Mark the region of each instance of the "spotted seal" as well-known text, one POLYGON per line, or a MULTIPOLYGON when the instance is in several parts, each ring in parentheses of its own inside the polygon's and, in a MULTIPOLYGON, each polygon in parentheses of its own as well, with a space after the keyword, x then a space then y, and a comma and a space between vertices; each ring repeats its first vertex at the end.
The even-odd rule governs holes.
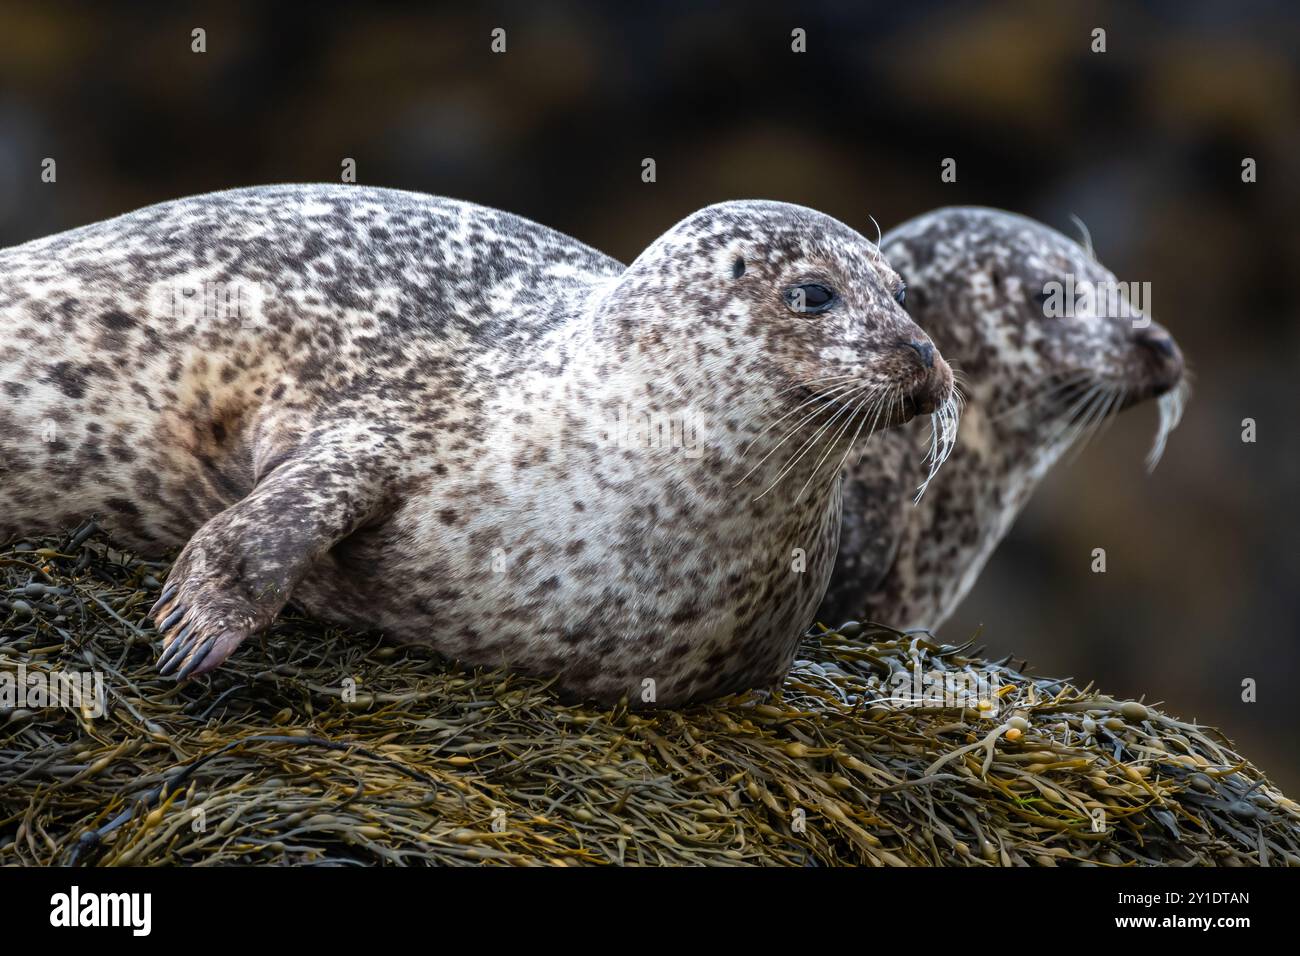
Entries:
POLYGON ((1126 300, 1115 276, 1096 261, 1090 249, 1031 219, 994 209, 961 207, 941 209, 908 221, 882 238, 881 250, 907 283, 906 308, 952 362, 965 400, 956 449, 920 504, 913 508, 911 491, 918 481, 914 436, 908 427, 883 435, 870 456, 851 468, 844 489, 844 521, 835 571, 818 619, 832 623, 859 616, 901 627, 938 627, 962 599, 1042 477, 1071 445, 1081 442, 1116 413, 1158 396, 1161 420, 1149 462, 1153 468, 1170 431, 1177 425, 1187 393, 1182 353, 1167 331, 1147 318, 1139 302, 1126 300))
POLYGON ((290 599, 316 617, 422 643, 469 665, 503 665, 548 677, 577 698, 677 704, 770 683, 782 676, 829 580, 841 518, 837 461, 865 425, 897 425, 952 401, 951 370, 895 299, 901 283, 874 246, 846 225, 809 209, 768 201, 731 202, 704 208, 668 230, 627 267, 569 237, 505 212, 416 193, 341 185, 281 185, 183 198, 0 252, 0 456, 0 535, 99 513, 125 543, 148 552, 181 547, 153 614, 165 640, 159 667, 184 679, 215 669, 247 637, 269 626, 290 599))

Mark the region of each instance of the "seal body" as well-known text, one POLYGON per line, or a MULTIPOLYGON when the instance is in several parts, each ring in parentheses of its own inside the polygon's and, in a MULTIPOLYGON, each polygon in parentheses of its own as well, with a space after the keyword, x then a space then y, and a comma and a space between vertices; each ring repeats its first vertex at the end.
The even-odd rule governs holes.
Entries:
POLYGON ((938 628, 966 594, 1040 480, 1067 449, 1085 439, 1113 415, 1149 398, 1159 397, 1162 416, 1155 457, 1180 415, 1185 392, 1182 354, 1167 331, 1150 320, 1136 294, 1071 239, 1033 220, 989 208, 941 208, 905 223, 882 238, 881 249, 906 282, 908 310, 955 366, 965 401, 956 448, 917 506, 911 500, 920 478, 916 424, 882 435, 872 454, 851 465, 845 484, 844 520, 835 573, 817 618, 830 623, 857 616, 899 627, 938 628))
POLYGON ((952 374, 893 298, 899 280, 874 247, 847 226, 805 208, 762 202, 727 203, 700 211, 663 235, 628 268, 564 235, 509 214, 450 200, 382 189, 319 185, 260 187, 174 201, 0 252, 0 534, 70 523, 95 512, 126 542, 147 552, 181 548, 154 614, 166 642, 160 667, 186 678, 215 668, 249 635, 269 625, 290 598, 317 617, 428 644, 452 659, 552 676, 574 697, 677 704, 779 680, 826 587, 839 534, 839 457, 855 432, 817 431, 831 416, 858 427, 869 410, 894 425, 946 398, 952 374), (785 454, 809 438, 811 455, 785 454))

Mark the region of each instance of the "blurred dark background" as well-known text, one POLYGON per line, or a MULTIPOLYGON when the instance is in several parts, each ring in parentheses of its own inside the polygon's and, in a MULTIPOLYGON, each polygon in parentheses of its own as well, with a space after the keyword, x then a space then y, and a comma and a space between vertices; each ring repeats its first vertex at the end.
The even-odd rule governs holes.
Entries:
POLYGON ((455 196, 510 210, 558 228, 626 261, 684 214, 719 199, 763 197, 802 203, 839 217, 868 235, 932 208, 962 202, 1006 207, 1070 232, 1072 212, 1089 224, 1099 257, 1122 279, 1152 282, 1155 318, 1174 332, 1195 368, 1197 392, 1159 470, 1148 478, 1141 463, 1156 419, 1152 405, 1127 413, 1077 460, 1052 474, 943 636, 959 641, 976 631, 993 653, 1016 652, 1041 672, 1094 680, 1110 692, 1166 702, 1172 713, 1219 725, 1295 796, 1300 634, 1297 408, 1300 229, 1300 16, 1294 3, 988 4, 804 2, 787 5, 683 2, 653 5, 489 4, 479 7, 264 4, 0 5, 0 245, 9 245, 189 193, 279 181, 338 181, 343 157, 356 158, 359 182, 455 196), (1089 572, 1091 548, 1107 548, 1109 573, 1089 572), (940 182, 940 159, 958 158, 958 183, 940 182), (58 160, 57 185, 39 181, 44 156, 58 160), (1242 158, 1258 160, 1258 183, 1241 183, 1242 158), (807 30, 808 53, 791 53, 791 29, 807 30), (1258 443, 1240 441, 1244 417, 1258 420, 1258 443), (207 30, 207 53, 190 52, 192 28, 207 30), (492 28, 506 29, 507 53, 489 51, 492 28), (1242 679, 1258 681, 1258 703, 1240 701, 1242 679), (1107 53, 1090 52, 1093 28, 1107 30, 1107 53), (641 182, 642 158, 656 159, 658 182, 641 182))

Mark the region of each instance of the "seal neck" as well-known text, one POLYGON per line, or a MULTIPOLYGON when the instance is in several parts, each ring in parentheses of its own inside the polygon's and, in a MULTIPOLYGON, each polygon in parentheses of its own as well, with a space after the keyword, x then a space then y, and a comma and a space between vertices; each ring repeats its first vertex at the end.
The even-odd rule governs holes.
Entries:
POLYGON ((976 398, 963 411, 956 448, 909 518, 896 565, 915 568, 934 564, 932 549, 942 549, 944 573, 914 579, 904 595, 889 608, 899 626, 940 627, 970 590, 987 562, 1028 501, 1035 488, 1067 447, 1061 443, 1048 443, 1022 433, 1009 434, 996 415, 976 398))

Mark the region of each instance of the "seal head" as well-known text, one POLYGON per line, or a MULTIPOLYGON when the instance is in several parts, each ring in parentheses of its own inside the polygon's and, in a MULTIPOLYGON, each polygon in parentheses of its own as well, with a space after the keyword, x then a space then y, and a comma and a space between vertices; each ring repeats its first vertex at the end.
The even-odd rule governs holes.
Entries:
POLYGON ((933 410, 951 399, 952 371, 931 340, 902 308, 903 282, 876 247, 843 223, 804 207, 769 201, 735 201, 707 207, 681 221, 642 253, 600 303, 596 324, 602 342, 618 353, 630 343, 639 361, 652 354, 680 366, 672 349, 697 353, 717 372, 721 387, 747 382, 753 392, 772 390, 809 397, 835 394, 834 383, 845 382, 845 395, 890 394, 881 424, 897 425, 933 410))
POLYGON ((990 208, 944 208, 907 222, 884 236, 881 248, 907 284, 906 303, 910 313, 954 363, 965 402, 957 448, 919 508, 909 508, 902 495, 913 457, 906 428, 884 437, 877 453, 850 470, 845 489, 845 521, 835 575, 818 618, 831 621, 859 615, 903 627, 938 627, 965 594, 1041 478, 1069 447, 1080 446, 1117 413, 1149 399, 1158 399, 1161 419, 1149 463, 1153 468, 1180 416, 1188 392, 1182 353, 1167 330, 1149 319, 1149 297, 1141 284, 1122 283, 1093 257, 1092 250, 1031 219, 990 208))

